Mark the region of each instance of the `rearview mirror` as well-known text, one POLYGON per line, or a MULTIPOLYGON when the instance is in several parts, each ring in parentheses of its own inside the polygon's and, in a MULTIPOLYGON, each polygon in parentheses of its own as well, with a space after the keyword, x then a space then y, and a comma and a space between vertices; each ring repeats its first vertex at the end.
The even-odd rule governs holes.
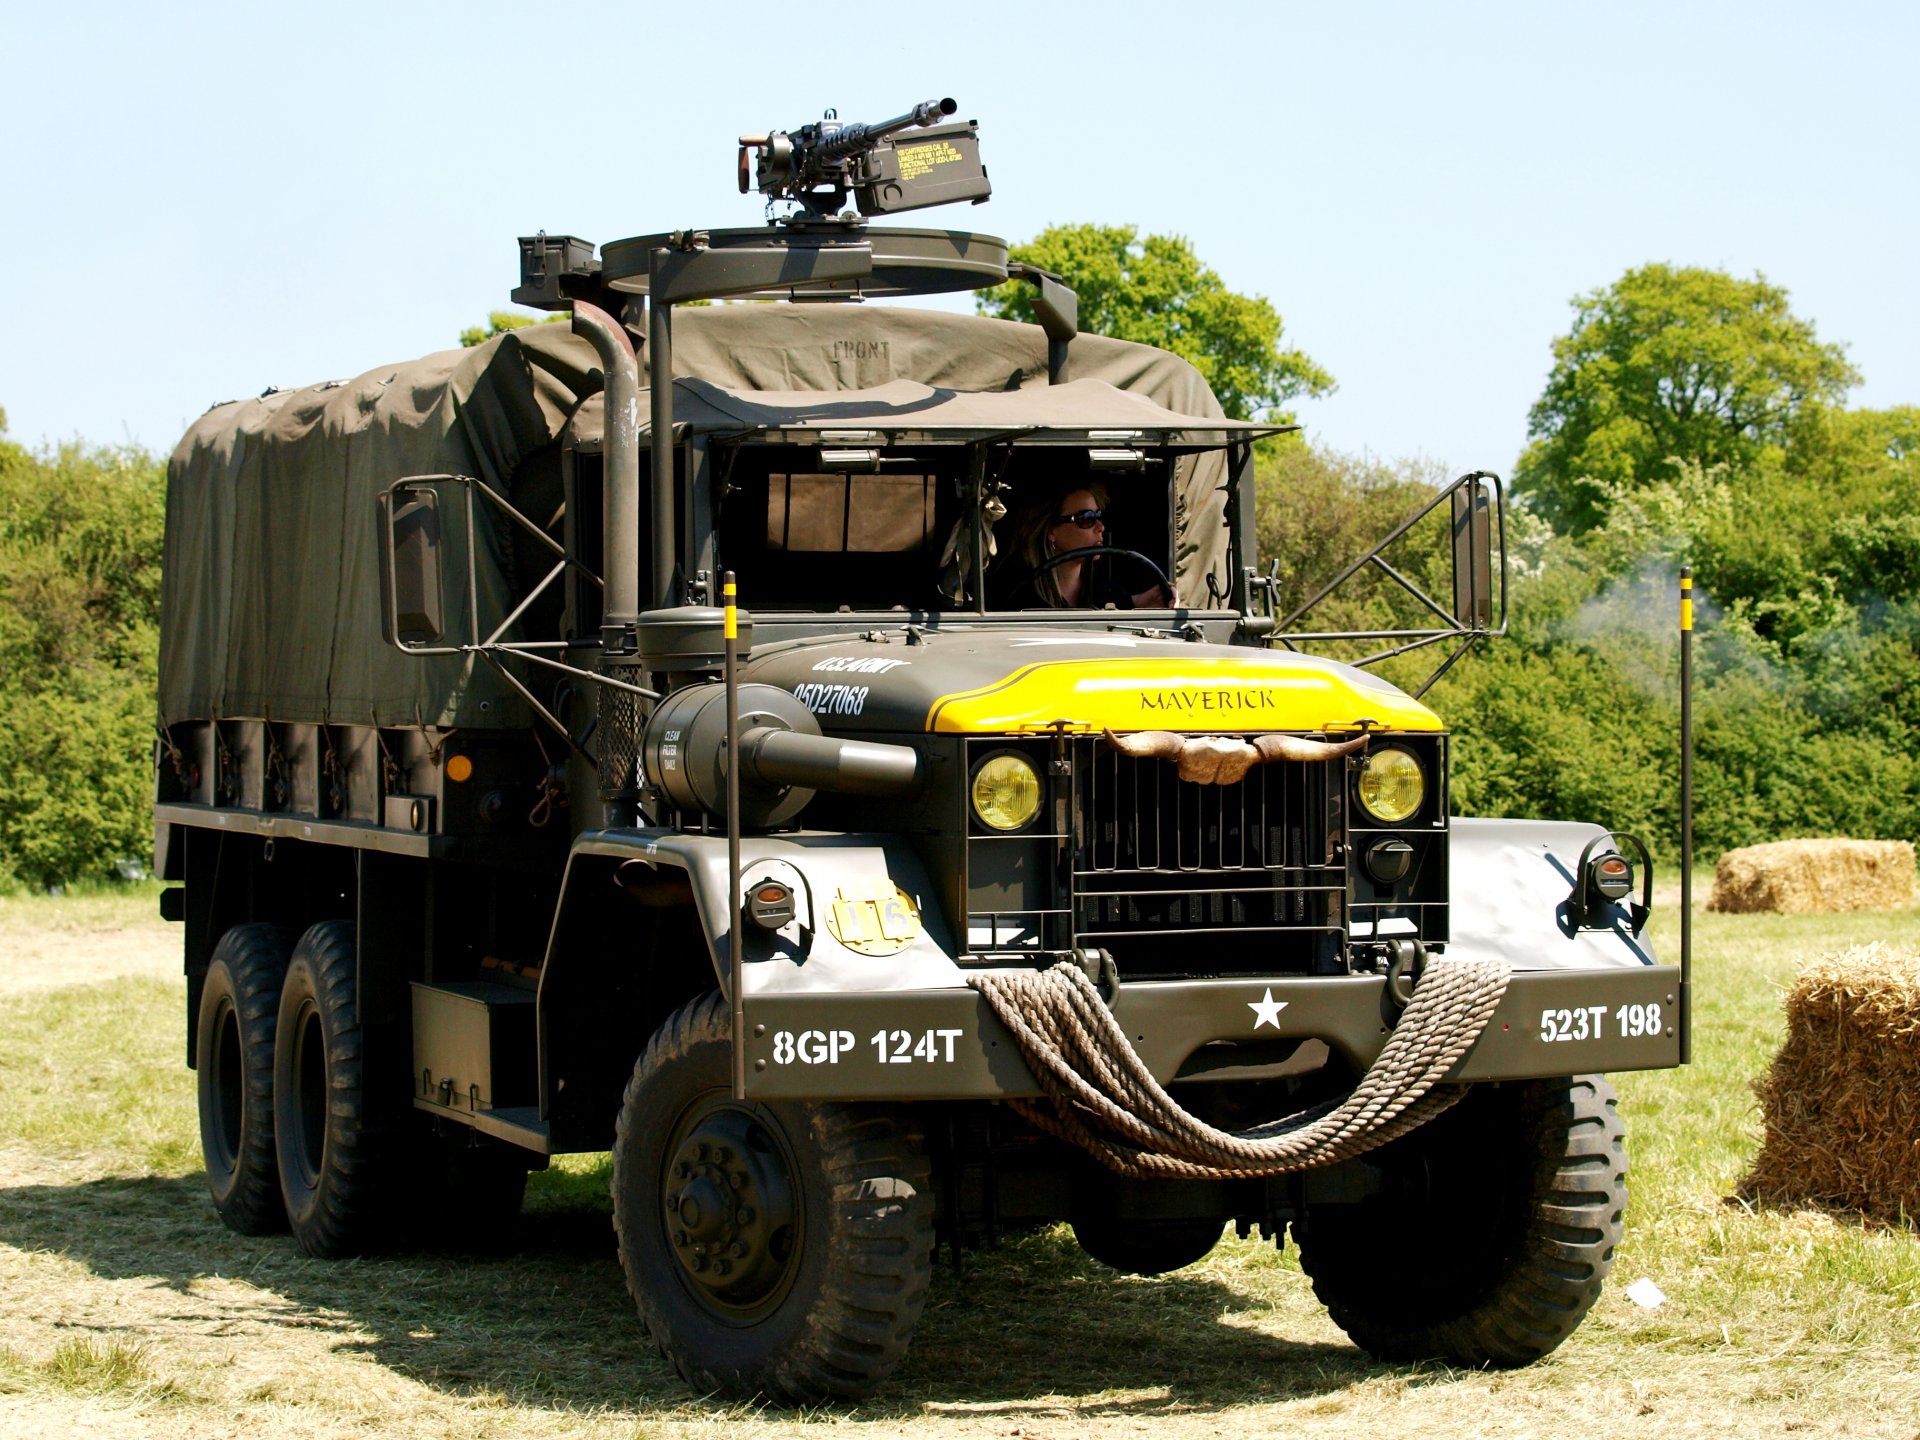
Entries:
POLYGON ((1476 478, 1460 486, 1452 494, 1452 522, 1454 617, 1464 627, 1475 630, 1491 629, 1493 609, 1493 585, 1490 528, 1491 495, 1485 482, 1476 478))
POLYGON ((441 533, 437 496, 431 488, 399 488, 382 498, 387 522, 384 528, 387 557, 383 620, 389 641, 402 648, 438 644, 443 636, 443 585, 440 547, 441 533))

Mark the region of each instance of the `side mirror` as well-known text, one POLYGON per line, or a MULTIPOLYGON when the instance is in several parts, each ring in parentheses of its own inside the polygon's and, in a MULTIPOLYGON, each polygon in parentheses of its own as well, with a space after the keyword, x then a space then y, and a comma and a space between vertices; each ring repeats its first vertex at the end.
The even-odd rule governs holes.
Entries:
POLYGON ((386 584, 383 595, 383 622, 389 642, 403 649, 436 645, 443 639, 444 600, 441 555, 441 530, 437 494, 429 488, 396 486, 383 496, 386 584))
POLYGON ((1493 625, 1493 579, 1490 528, 1491 497, 1485 481, 1475 478, 1460 486, 1452 494, 1453 615, 1462 626, 1474 630, 1489 630, 1493 625))

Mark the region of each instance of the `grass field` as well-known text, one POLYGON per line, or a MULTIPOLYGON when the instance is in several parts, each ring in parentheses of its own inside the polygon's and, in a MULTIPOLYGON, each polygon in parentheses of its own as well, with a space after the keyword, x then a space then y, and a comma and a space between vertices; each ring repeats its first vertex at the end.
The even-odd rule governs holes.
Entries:
MULTIPOLYGON (((1799 1434, 1920 1437, 1920 1238, 1814 1213, 1751 1211, 1730 1198, 1758 1143, 1750 1088, 1779 1040, 1778 989, 1812 953, 1869 938, 1920 946, 1920 910, 1846 917, 1699 916, 1695 1063, 1686 1071, 1617 1076, 1630 1134, 1633 1206, 1612 1285, 1580 1331, 1548 1361, 1505 1375, 1376 1364, 1350 1346, 1315 1303, 1290 1253, 1231 1239, 1200 1265, 1157 1281, 1119 1277, 1083 1257, 1063 1231, 943 1266, 908 1363, 865 1405, 798 1415, 696 1401, 649 1351, 622 1287, 609 1228, 604 1157, 578 1157, 535 1179, 517 1247, 497 1257, 416 1254, 336 1264, 307 1260, 289 1238, 243 1239, 217 1224, 200 1171, 175 931, 153 919, 151 890, 60 899, 0 899, 0 1435, 225 1436, 782 1436, 823 1431, 916 1436, 1224 1435, 1655 1436, 1799 1434), (1638 1277, 1653 1278, 1669 1299, 1644 1311, 1622 1293, 1638 1277)), ((1417 1267, 1422 1246, 1446 1244, 1412 1217, 1394 1242, 1417 1267)), ((1678 954, 1672 909, 1655 924, 1662 955, 1678 954)))

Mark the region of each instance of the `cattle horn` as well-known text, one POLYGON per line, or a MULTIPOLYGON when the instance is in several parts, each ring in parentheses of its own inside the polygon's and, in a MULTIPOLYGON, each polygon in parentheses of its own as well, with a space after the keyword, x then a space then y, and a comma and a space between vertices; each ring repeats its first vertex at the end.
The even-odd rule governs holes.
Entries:
POLYGON ((1121 736, 1106 728, 1102 733, 1110 746, 1121 753, 1138 758, 1179 759, 1184 743, 1183 737, 1172 732, 1150 731, 1121 736))
POLYGON ((1254 765, 1269 761, 1322 762, 1340 758, 1364 747, 1369 737, 1365 732, 1345 742, 1316 741, 1289 734, 1260 734, 1248 741, 1232 736, 1187 736, 1165 731, 1147 731, 1123 736, 1105 728, 1102 735, 1113 749, 1134 758, 1153 758, 1177 762, 1179 779, 1200 784, 1233 784, 1243 779, 1254 765))
POLYGON ((1364 732, 1350 740, 1342 742, 1323 742, 1285 734, 1261 734, 1251 742, 1263 761, 1284 760, 1303 762, 1325 761, 1340 758, 1364 747, 1370 737, 1364 732))

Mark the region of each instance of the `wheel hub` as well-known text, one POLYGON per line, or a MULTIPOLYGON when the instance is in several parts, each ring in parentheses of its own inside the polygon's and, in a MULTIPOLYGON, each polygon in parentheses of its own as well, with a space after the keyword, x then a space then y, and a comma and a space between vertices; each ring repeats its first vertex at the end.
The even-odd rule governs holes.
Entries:
POLYGON ((755 1115, 728 1103, 698 1116, 672 1149, 663 1177, 664 1222, 669 1243, 687 1278, 710 1300, 732 1310, 749 1310, 775 1300, 786 1282, 795 1247, 796 1221, 793 1186, 784 1155, 755 1115))

